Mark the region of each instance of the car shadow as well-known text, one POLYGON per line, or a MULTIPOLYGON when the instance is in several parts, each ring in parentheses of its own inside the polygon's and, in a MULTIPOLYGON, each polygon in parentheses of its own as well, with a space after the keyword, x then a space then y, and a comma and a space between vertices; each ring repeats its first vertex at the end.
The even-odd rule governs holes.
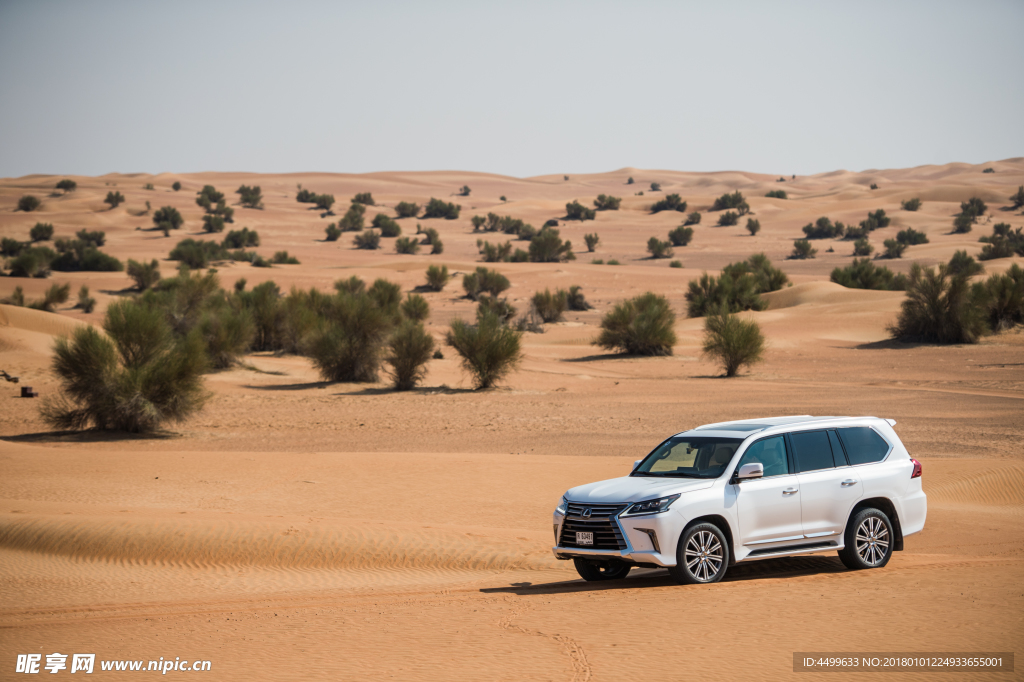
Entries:
MULTIPOLYGON (((481 593, 494 594, 509 593, 521 596, 631 589, 644 589, 679 585, 664 569, 633 569, 628 578, 621 580, 587 582, 581 579, 537 584, 526 582, 513 583, 509 586, 479 589, 481 593)), ((806 556, 763 560, 731 566, 722 582, 727 583, 763 579, 785 579, 824 574, 844 573, 848 571, 838 557, 806 556)))

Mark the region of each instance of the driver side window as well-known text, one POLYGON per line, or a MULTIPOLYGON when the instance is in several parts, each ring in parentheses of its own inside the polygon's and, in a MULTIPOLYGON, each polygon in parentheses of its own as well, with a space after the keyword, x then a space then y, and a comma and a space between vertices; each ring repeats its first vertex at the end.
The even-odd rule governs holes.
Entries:
POLYGON ((786 475, 790 473, 784 437, 780 435, 755 442, 747 449, 737 467, 737 471, 743 464, 760 463, 764 466, 764 477, 786 475))

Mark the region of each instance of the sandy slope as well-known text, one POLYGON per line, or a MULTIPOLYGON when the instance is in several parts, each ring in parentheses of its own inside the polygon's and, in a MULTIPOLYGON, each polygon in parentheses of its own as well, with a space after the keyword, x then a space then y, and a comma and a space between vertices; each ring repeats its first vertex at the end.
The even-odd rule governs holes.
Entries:
MULTIPOLYGON (((242 182, 264 187, 265 211, 236 210, 236 225, 259 229, 264 256, 286 248, 303 264, 266 269, 218 265, 222 282, 275 280, 280 286, 327 287, 340 276, 387 277, 411 291, 430 262, 464 272, 478 265, 469 216, 495 209, 540 225, 575 197, 586 203, 599 192, 624 196, 623 210, 559 228, 580 248, 586 231, 602 235, 597 253, 558 265, 498 264, 514 283, 509 297, 523 310, 536 289, 581 284, 595 308, 527 337, 524 366, 499 390, 475 393, 450 350, 431 365, 423 388, 399 395, 380 385, 326 385, 304 358, 252 355, 242 367, 207 377, 214 399, 199 417, 157 438, 51 434, 37 415, 37 401, 17 399, 17 385, 0 384, 0 654, 5 667, 18 652, 96 652, 100 658, 208 657, 218 679, 325 679, 610 680, 643 674, 676 680, 790 677, 793 651, 1019 651, 1024 633, 1020 579, 1024 565, 1024 334, 1012 331, 963 348, 906 347, 885 341, 903 294, 846 290, 827 281, 830 268, 850 262, 850 242, 817 242, 818 258, 804 262, 783 261, 802 225, 822 215, 854 223, 881 206, 895 223, 871 238, 878 243, 908 225, 927 232, 933 243, 912 247, 895 269, 945 260, 959 247, 975 253, 986 223, 967 236, 947 234, 959 200, 985 197, 994 218, 1018 226, 1022 218, 999 208, 1024 178, 1024 159, 992 162, 993 175, 964 164, 856 173, 841 171, 777 184, 773 175, 624 170, 599 175, 518 179, 461 172, 285 175, 209 174, 80 178, 77 193, 47 197, 55 177, 0 180, 0 207, 31 190, 45 199, 41 215, 0 212, 0 236, 24 236, 37 219, 54 222, 58 236, 83 228, 107 230, 108 251, 122 258, 163 258, 179 236, 198 236, 194 192, 207 182, 229 192, 242 182), (713 588, 679 587, 662 571, 636 571, 619 585, 588 585, 550 555, 550 510, 566 487, 621 474, 664 435, 695 424, 763 414, 874 414, 898 419, 897 430, 923 464, 929 526, 882 570, 852 574, 830 555, 740 565, 713 588), (621 298, 650 289, 666 294, 680 312, 688 280, 762 249, 789 274, 795 286, 767 296, 768 310, 752 314, 770 339, 766 362, 728 382, 700 355, 701 321, 678 318, 679 342, 672 357, 641 359, 610 355, 591 345, 602 315, 621 298), (442 232, 444 256, 396 256, 391 245, 374 254, 320 241, 326 220, 292 200, 296 184, 343 199, 367 190, 385 205, 437 196, 464 204, 460 221, 417 221, 442 232), (722 191, 743 190, 763 225, 759 236, 717 226, 707 213, 690 246, 676 250, 684 269, 643 258, 646 239, 678 225, 682 215, 647 215, 648 183, 656 180, 703 211, 722 191), (145 229, 144 201, 181 208, 187 226, 170 241, 145 229), (106 212, 101 197, 115 187, 129 198, 125 206, 106 212), (917 195, 926 202, 919 213, 900 212, 899 201, 917 195), (791 192, 789 201, 762 198, 776 187, 791 192), (449 196, 464 183, 474 188, 470 199, 449 196), (592 257, 619 259, 621 266, 590 265, 592 257)), ((20 283, 32 299, 53 281, 89 284, 101 304, 91 316, 64 306, 58 315, 0 305, 0 366, 47 395, 57 387, 47 371, 53 339, 85 321, 95 323, 130 283, 123 273, 76 273, 45 280, 0 280, 0 297, 20 283)), ((456 281, 441 293, 427 293, 437 337, 453 317, 473 314, 456 281)), ((1007 268, 1009 261, 986 263, 989 273, 1007 268)))

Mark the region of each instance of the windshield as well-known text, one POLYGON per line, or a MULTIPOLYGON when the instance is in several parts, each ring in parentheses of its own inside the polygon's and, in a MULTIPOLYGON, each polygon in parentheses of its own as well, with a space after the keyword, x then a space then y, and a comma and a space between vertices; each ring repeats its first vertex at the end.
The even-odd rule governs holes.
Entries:
POLYGON ((716 478, 723 473, 743 439, 735 438, 689 436, 678 436, 666 440, 645 458, 632 472, 631 476, 655 476, 705 478, 716 478))

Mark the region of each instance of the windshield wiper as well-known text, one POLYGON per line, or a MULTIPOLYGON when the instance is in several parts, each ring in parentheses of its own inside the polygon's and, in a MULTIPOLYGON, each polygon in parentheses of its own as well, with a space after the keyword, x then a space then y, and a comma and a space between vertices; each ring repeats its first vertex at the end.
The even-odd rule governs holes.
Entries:
POLYGON ((680 472, 634 472, 630 475, 640 476, 663 477, 674 477, 697 478, 706 478, 708 477, 680 472))

